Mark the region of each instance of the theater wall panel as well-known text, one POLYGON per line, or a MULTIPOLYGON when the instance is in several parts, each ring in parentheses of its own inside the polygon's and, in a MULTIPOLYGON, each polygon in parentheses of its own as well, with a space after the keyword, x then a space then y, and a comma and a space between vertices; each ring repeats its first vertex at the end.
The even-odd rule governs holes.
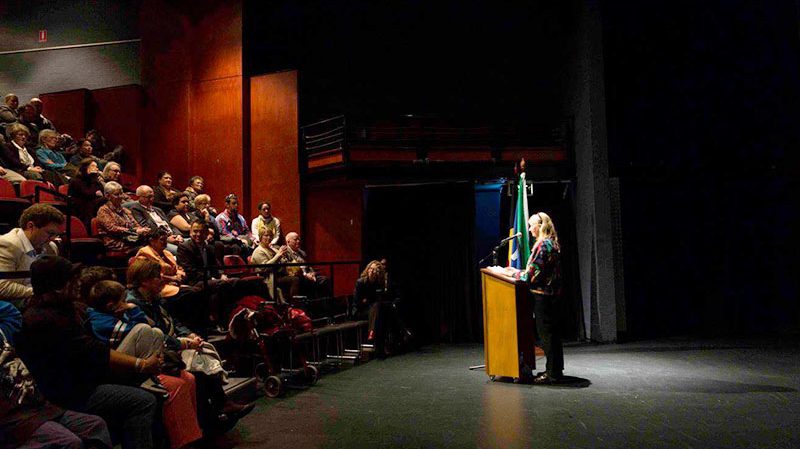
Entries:
POLYGON ((124 146, 123 170, 127 173, 139 176, 142 172, 141 136, 142 122, 142 105, 143 95, 141 86, 135 85, 129 85, 92 91, 89 112, 91 126, 99 130, 106 139, 108 144, 112 148, 116 145, 124 146))
POLYGON ((254 217, 257 212, 257 204, 265 200, 271 203, 275 215, 281 217, 283 230, 299 230, 301 222, 300 215, 300 187, 298 155, 297 71, 288 71, 254 77, 250 79, 250 123, 251 137, 250 168, 251 196, 249 213, 254 217))

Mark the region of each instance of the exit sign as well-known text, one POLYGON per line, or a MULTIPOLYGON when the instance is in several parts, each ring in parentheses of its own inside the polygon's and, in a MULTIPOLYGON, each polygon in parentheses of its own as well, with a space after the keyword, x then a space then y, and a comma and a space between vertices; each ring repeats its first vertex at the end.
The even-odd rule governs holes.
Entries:
POLYGON ((38 42, 43 43, 43 42, 47 42, 47 30, 45 29, 43 30, 39 30, 38 37, 38 42))

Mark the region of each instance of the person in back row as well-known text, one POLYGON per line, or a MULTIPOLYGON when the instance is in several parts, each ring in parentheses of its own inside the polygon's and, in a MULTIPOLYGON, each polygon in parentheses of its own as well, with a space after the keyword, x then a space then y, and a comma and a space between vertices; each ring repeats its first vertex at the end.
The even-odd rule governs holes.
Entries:
POLYGON ((282 243, 283 237, 281 230, 281 223, 279 219, 271 214, 271 204, 265 201, 258 204, 259 216, 258 216, 252 220, 251 229, 256 241, 260 242, 262 233, 267 230, 271 230, 273 235, 273 239, 270 243, 273 245, 278 245, 282 243))

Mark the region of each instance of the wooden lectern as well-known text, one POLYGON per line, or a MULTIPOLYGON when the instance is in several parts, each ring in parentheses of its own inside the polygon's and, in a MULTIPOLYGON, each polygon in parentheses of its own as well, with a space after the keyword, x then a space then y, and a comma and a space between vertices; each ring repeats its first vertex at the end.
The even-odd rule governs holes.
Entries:
POLYGON ((533 317, 533 302, 528 296, 527 283, 484 267, 481 272, 483 308, 485 367, 487 375, 493 380, 498 376, 509 377, 517 381, 529 381, 533 378, 536 358, 535 347, 535 321, 533 317))

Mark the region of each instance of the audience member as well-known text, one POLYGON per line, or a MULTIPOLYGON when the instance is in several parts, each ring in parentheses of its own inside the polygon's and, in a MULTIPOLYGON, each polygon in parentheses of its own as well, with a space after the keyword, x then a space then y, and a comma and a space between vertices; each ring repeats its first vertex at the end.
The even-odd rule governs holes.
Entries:
POLYGON ((195 209, 193 213, 194 218, 190 223, 198 219, 202 220, 206 222, 211 232, 208 238, 218 241, 220 236, 219 230, 217 229, 216 222, 216 217, 218 213, 215 208, 211 206, 211 197, 206 194, 200 194, 195 199, 195 209))
POLYGON ((21 313, 9 303, 0 300, 0 361, 0 373, 2 377, 0 384, 0 449, 27 448, 76 448, 86 447, 111 449, 112 444, 108 429, 102 418, 94 416, 63 409, 46 401, 23 362, 14 355, 14 339, 22 324, 21 313))
POLYGON ((108 153, 100 157, 96 156, 91 142, 89 139, 84 138, 77 141, 77 152, 69 159, 69 164, 76 168, 84 158, 91 158, 96 162, 100 170, 103 170, 108 162, 113 160, 117 162, 120 157, 120 154, 114 153, 108 153))
POLYGON ((18 109, 18 122, 28 128, 30 135, 28 146, 31 147, 35 145, 39 140, 39 134, 41 130, 36 123, 36 111, 34 105, 27 103, 18 109))
POLYGON ((226 209, 218 215, 215 220, 220 233, 220 238, 224 241, 231 241, 239 243, 242 248, 244 253, 249 254, 252 250, 254 243, 254 239, 244 217, 238 213, 238 197, 234 194, 229 194, 225 199, 226 205, 226 209))
POLYGON ((88 158, 81 160, 76 175, 70 180, 68 191, 72 205, 73 214, 83 222, 87 229, 90 229, 91 219, 95 217, 98 210, 104 201, 104 187, 99 180, 100 175, 97 164, 93 159, 88 158))
MULTIPOLYGON (((150 323, 164 333, 166 349, 181 352, 189 349, 194 350, 202 349, 206 356, 211 357, 217 352, 212 345, 174 319, 165 308, 160 294, 162 282, 160 265, 155 261, 137 258, 128 269, 127 278, 130 288, 127 295, 127 301, 139 307, 147 316, 150 323)), ((254 409, 254 404, 240 404, 227 400, 222 387, 224 371, 219 371, 215 374, 203 371, 193 371, 197 381, 198 409, 204 428, 215 425, 230 428, 238 420, 254 409)))
POLYGON ((113 377, 159 373, 161 361, 157 354, 144 360, 120 353, 92 337, 80 322, 73 301, 75 294, 75 266, 66 259, 56 256, 42 256, 31 264, 31 282, 34 294, 29 307, 23 314, 23 326, 16 339, 18 352, 32 374, 45 397, 56 405, 78 411, 97 415, 104 419, 113 435, 120 435, 123 449, 149 449, 154 447, 152 433, 156 401, 151 394, 138 388, 107 383, 113 377))
MULTIPOLYGON (((89 325, 95 338, 122 353, 142 359, 161 353, 165 341, 165 337, 162 330, 149 324, 148 318, 141 309, 134 304, 126 302, 127 294, 124 286, 114 281, 101 281, 91 288, 89 301, 88 318, 89 325)), ((195 376, 185 370, 174 367, 170 375, 163 373, 158 375, 159 386, 163 386, 168 393, 163 406, 163 421, 171 449, 183 448, 202 437, 202 433, 198 422, 195 376)), ((194 342, 190 340, 181 341, 187 347, 193 346, 194 342)), ((149 378, 146 382, 153 382, 149 378)))
MULTIPOLYGON (((280 267, 276 276, 278 285, 286 289, 283 293, 289 299, 299 295, 314 297, 322 297, 330 295, 329 281, 327 277, 318 275, 311 266, 305 265, 297 266, 280 267)), ((281 263, 287 264, 292 263, 305 263, 307 260, 307 255, 300 247, 301 240, 299 234, 295 232, 291 232, 286 235, 286 240, 287 244, 279 261, 281 263)))
POLYGON ((132 215, 131 211, 126 208, 122 207, 123 195, 123 188, 118 182, 110 181, 104 187, 105 195, 108 201, 98 210, 97 217, 98 230, 103 239, 106 249, 110 251, 134 253, 142 244, 142 236, 148 232, 150 228, 139 225, 132 215))
MULTIPOLYGON (((285 245, 277 248, 270 243, 274 240, 274 235, 272 229, 266 229, 261 234, 259 245, 254 251, 251 257, 251 263, 257 265, 278 263, 281 258, 288 249, 285 245)), ((279 292, 281 292, 281 296, 286 297, 284 291, 288 292, 290 288, 290 283, 285 285, 276 285, 275 272, 275 268, 264 268, 259 270, 260 275, 265 277, 268 287, 273 298, 280 300, 279 292), (276 290, 279 286, 281 290, 276 290)))
POLYGON ((38 146, 35 151, 35 155, 42 167, 60 174, 63 177, 72 175, 71 169, 66 168, 67 162, 61 151, 57 151, 60 136, 54 131, 50 129, 44 129, 39 133, 38 146))
POLYGON ((153 260, 159 263, 162 268, 162 277, 164 284, 160 295, 164 298, 170 298, 178 294, 182 283, 186 275, 184 271, 177 263, 175 256, 170 252, 166 250, 168 234, 166 231, 160 228, 155 228, 146 234, 144 240, 147 244, 138 250, 135 257, 153 260))
POLYGON ((30 134, 27 128, 23 125, 18 123, 14 123, 7 128, 7 133, 9 140, 3 147, 0 153, 0 161, 2 166, 6 169, 22 175, 27 179, 36 180, 44 180, 43 176, 44 169, 37 165, 36 160, 27 147, 30 134))
POLYGON ((168 242, 167 248, 172 254, 177 254, 177 246, 184 240, 181 234, 175 231, 170 224, 166 214, 162 209, 154 206, 154 192, 152 188, 146 185, 137 187, 136 194, 139 199, 126 205, 139 225, 154 229, 158 228, 164 230, 168 236, 167 242, 168 242))
POLYGON ((12 123, 17 122, 18 116, 19 99, 16 94, 10 93, 4 96, 4 104, 0 105, 0 127, 1 127, 4 135, 7 127, 12 123))
POLYGON ((185 283, 191 286, 198 286, 208 297, 211 321, 222 327, 221 319, 227 315, 227 309, 240 297, 251 294, 269 298, 269 292, 261 278, 255 276, 239 279, 230 279, 217 268, 221 263, 215 258, 215 249, 209 243, 209 231, 207 223, 202 220, 196 220, 191 224, 190 239, 179 245, 177 261, 186 273, 185 283))
MULTIPOLYGON (((64 219, 64 215, 52 206, 45 204, 34 204, 23 211, 19 219, 19 227, 13 229, 0 237, 0 272, 28 271, 34 260, 41 254, 57 254, 57 248, 53 240, 60 234, 64 219)), ((0 299, 10 302, 21 310, 25 301, 32 296, 33 292, 29 278, 7 279, 0 280, 0 299)))
POLYGON ((388 332, 391 326, 389 322, 392 320, 394 295, 391 291, 385 265, 381 261, 373 260, 365 268, 356 282, 354 296, 354 315, 360 318, 368 318, 369 322, 368 340, 374 344, 374 353, 379 357, 385 357, 389 348, 386 345, 388 332))
POLYGON ((173 208, 167 216, 172 227, 179 232, 184 239, 189 237, 190 227, 194 217, 190 210, 190 203, 188 195, 184 192, 175 195, 173 199, 173 208))
POLYGON ((273 240, 270 244, 277 245, 282 242, 283 236, 281 230, 281 224, 279 219, 271 214, 271 207, 270 203, 265 201, 258 204, 259 216, 258 216, 252 220, 251 229, 256 241, 260 241, 260 235, 267 229, 271 230, 274 236, 273 240))
POLYGON ((158 173, 158 183, 153 189, 155 195, 154 198, 154 205, 166 213, 172 208, 172 201, 175 195, 181 192, 172 187, 173 181, 172 175, 169 172, 163 171, 158 173))
POLYGON ((36 97, 30 99, 30 104, 34 105, 36 116, 35 122, 40 130, 49 130, 56 131, 56 129, 52 122, 43 115, 43 101, 36 97))
POLYGON ((204 179, 200 176, 192 176, 189 180, 189 185, 184 191, 187 195, 189 199, 190 203, 190 209, 193 210, 196 208, 195 204, 195 200, 197 196, 203 193, 204 183, 204 179))
POLYGON ((86 134, 85 138, 91 142, 94 152, 99 155, 102 155, 103 159, 110 161, 114 161, 121 162, 124 149, 121 145, 117 145, 113 150, 109 151, 106 139, 105 137, 101 135, 97 129, 91 129, 86 134))

